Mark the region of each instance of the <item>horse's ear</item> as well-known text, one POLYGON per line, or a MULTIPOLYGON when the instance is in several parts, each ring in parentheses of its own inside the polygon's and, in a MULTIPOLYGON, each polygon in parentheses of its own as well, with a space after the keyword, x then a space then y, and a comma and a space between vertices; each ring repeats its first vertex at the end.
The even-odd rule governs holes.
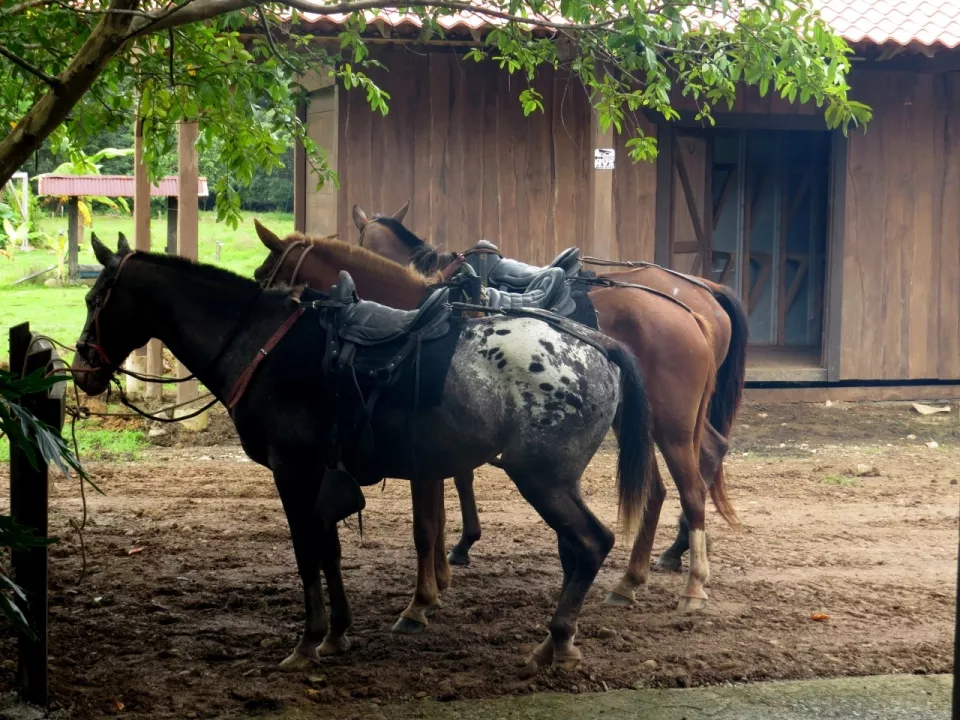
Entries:
POLYGON ((104 244, 99 239, 94 232, 91 236, 91 244, 96 258, 105 268, 116 262, 116 257, 112 251, 104 244))
POLYGON ((410 202, 408 201, 393 215, 393 219, 398 222, 402 222, 409 208, 410 202))
POLYGON ((369 221, 364 211, 356 204, 352 208, 352 213, 355 224, 360 231, 362 231, 369 221))
POLYGON ((118 238, 117 251, 118 255, 123 256, 130 253, 131 249, 128 240, 122 232, 118 232, 118 238))
POLYGON ((260 223, 258 220, 254 219, 254 221, 258 236, 265 246, 272 251, 282 252, 283 243, 281 239, 273 232, 260 223))

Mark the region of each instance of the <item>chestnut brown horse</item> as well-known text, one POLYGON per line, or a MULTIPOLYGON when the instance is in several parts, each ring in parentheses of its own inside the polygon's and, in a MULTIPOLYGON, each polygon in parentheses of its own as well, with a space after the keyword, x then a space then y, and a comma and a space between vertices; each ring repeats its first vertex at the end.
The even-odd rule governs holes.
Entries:
MULTIPOLYGON (((618 287, 593 289, 589 296, 602 322, 601 332, 627 345, 651 374, 648 390, 654 427, 654 438, 663 453, 678 488, 686 517, 690 519, 691 559, 689 579, 678 604, 683 611, 702 608, 706 601, 704 585, 709 575, 704 524, 706 485, 700 474, 698 462, 709 399, 712 394, 716 368, 711 347, 711 331, 706 321, 674 301, 642 290, 618 287), (656 316, 665 320, 661 326, 644 323, 643 318, 656 316)), ((340 269, 337 265, 361 250, 337 241, 309 240, 298 234, 281 241, 258 225, 258 233, 272 254, 257 271, 258 276, 289 284, 292 278, 317 289, 340 269), (333 261, 336 247, 342 248, 341 260, 333 261)), ((655 529, 665 494, 663 481, 653 462, 654 479, 626 574, 607 599, 608 604, 622 605, 634 601, 635 588, 646 581, 655 529)), ((473 472, 455 477, 465 520, 471 512, 479 535, 479 520, 472 492, 473 472)), ((391 303, 376 286, 366 286, 376 278, 349 268, 360 294, 379 292, 380 302, 391 303)), ((732 523, 736 518, 725 495, 721 479, 714 489, 715 504, 732 523)), ((415 282, 408 291, 394 287, 396 308, 414 302, 415 282)), ((397 264, 395 276, 409 279, 410 269, 397 264)), ((422 280, 420 294, 435 278, 422 280)), ((721 453, 713 446, 707 451, 714 457, 721 453)), ((634 442, 633 438, 620 438, 622 442, 634 442)))
MULTIPOLYGON (((729 447, 728 440, 741 399, 745 377, 748 334, 748 319, 741 303, 729 288, 700 278, 693 278, 652 264, 599 274, 598 277, 619 283, 645 286, 674 297, 692 310, 710 327, 708 339, 717 371, 700 449, 699 465, 717 509, 730 525, 737 526, 738 522, 725 494, 723 459, 729 447)), ((442 252, 426 243, 401 223, 409 208, 409 202, 391 216, 375 214, 370 219, 358 205, 353 206, 353 219, 360 233, 359 245, 403 264, 408 263, 421 272, 435 272, 460 255, 442 252)), ((456 479, 463 518, 463 532, 460 542, 451 552, 451 563, 462 564, 469 562, 467 552, 481 535, 471 476, 456 479)), ((658 558, 657 567, 664 570, 681 570, 681 556, 692 547, 689 518, 684 505, 675 542, 658 558)), ((623 593, 629 601, 636 596, 631 588, 646 581, 647 570, 638 567, 649 559, 649 552, 635 546, 628 571, 618 587, 607 599, 612 604, 621 604, 617 593, 623 593)), ((647 328, 665 337, 673 337, 670 317, 653 314, 643 320, 647 328)), ((641 351, 636 353, 656 395, 659 389, 641 351)), ((703 543, 709 548, 709 538, 704 535, 703 543)), ((667 461, 676 482, 681 483, 667 461)), ((656 527, 654 520, 650 543, 656 527)), ((695 565, 692 553, 689 565, 695 565)))

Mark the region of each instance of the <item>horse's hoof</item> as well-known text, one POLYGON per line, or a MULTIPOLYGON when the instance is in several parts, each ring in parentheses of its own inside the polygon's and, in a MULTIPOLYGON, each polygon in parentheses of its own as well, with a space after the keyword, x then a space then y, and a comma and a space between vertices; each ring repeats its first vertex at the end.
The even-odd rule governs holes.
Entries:
POLYGON ((653 566, 655 570, 666 572, 680 572, 682 565, 681 557, 670 556, 665 554, 660 556, 653 566))
POLYGON ((693 597, 682 596, 679 601, 677 608, 678 612, 688 613, 697 612, 703 610, 706 606, 707 602, 707 598, 693 597))
POLYGON ((569 670, 573 670, 578 667, 582 660, 582 653, 579 648, 572 645, 563 652, 555 651, 552 666, 559 667, 569 670))
POLYGON ((531 657, 520 669, 518 672, 518 677, 522 680, 527 680, 536 676, 539 671, 539 666, 536 660, 531 657))
POLYGON ((325 638, 317 650, 318 657, 327 657, 342 654, 348 652, 352 645, 350 640, 344 635, 339 638, 333 639, 329 637, 325 638))
POLYGON ((281 670, 293 672, 300 671, 310 668, 316 664, 316 660, 304 654, 296 649, 292 654, 282 661, 279 666, 281 670))
POLYGON ((614 607, 630 607, 634 602, 636 597, 629 597, 614 591, 610 591, 603 602, 603 605, 614 607))
POLYGON ((392 628, 392 633, 412 635, 422 633, 426 628, 426 623, 405 616, 401 616, 392 628))
POLYGON ((448 560, 449 564, 462 567, 470 566, 470 558, 468 553, 459 551, 455 548, 448 553, 448 560))

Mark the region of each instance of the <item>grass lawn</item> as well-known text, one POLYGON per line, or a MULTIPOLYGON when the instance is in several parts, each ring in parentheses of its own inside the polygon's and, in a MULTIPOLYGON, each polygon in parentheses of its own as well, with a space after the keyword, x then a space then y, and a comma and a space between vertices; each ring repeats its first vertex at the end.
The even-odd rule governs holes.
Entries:
MULTIPOLYGON (((12 260, 0 258, 0 361, 8 357, 7 331, 9 327, 29 320, 32 329, 69 344, 75 342, 84 322, 86 313, 83 300, 87 286, 47 288, 42 283, 45 278, 54 277, 55 273, 15 286, 10 285, 16 280, 39 270, 56 265, 56 253, 51 250, 35 250, 31 252, 14 251, 12 260)), ((252 217, 256 217, 282 237, 293 231, 293 215, 288 213, 247 213, 239 229, 234 231, 222 223, 217 223, 214 212, 200 212, 199 261, 213 263, 248 277, 266 256, 266 251, 256 235, 252 217), (216 261, 217 243, 222 243, 220 262, 216 261)), ((110 247, 115 247, 119 231, 133 243, 133 216, 101 216, 94 217, 93 232, 110 247)), ((151 225, 151 244, 158 252, 166 246, 166 217, 153 217, 151 225)), ((45 217, 40 223, 45 231, 54 238, 60 229, 66 232, 66 218, 45 217)), ((89 242, 91 229, 87 228, 80 251, 80 264, 96 264, 89 242)))

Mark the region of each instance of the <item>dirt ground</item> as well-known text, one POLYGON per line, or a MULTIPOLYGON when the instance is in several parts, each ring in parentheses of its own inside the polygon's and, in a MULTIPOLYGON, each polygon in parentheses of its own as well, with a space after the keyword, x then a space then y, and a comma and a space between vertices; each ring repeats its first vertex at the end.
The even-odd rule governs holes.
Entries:
MULTIPOLYGON (((106 497, 88 493, 87 576, 79 586, 80 547, 68 521, 81 517, 78 486, 59 477, 52 493, 51 531, 62 539, 51 551, 50 655, 54 701, 81 718, 121 715, 187 718, 246 715, 321 702, 324 717, 362 717, 377 703, 435 697, 443 700, 558 690, 572 693, 638 686, 685 686, 756 680, 878 674, 951 672, 956 573, 960 425, 956 413, 922 418, 908 404, 743 406, 727 465, 732 497, 745 528, 731 532, 710 508, 707 523, 713 539, 709 608, 695 616, 681 616, 674 609, 684 578, 675 573, 654 573, 632 609, 606 608, 600 602, 625 567, 629 546, 619 538, 583 608, 578 639, 585 661, 576 672, 545 670, 532 681, 518 679, 516 663, 543 637, 561 577, 554 536, 500 471, 488 466, 478 471, 477 492, 484 533, 469 568, 454 568, 453 585, 424 635, 394 636, 390 628, 412 594, 415 572, 408 484, 396 480, 368 490, 362 543, 353 518, 341 532, 345 577, 355 616, 352 651, 306 673, 281 673, 276 666, 293 648, 302 623, 302 595, 284 516, 268 471, 246 460, 222 414, 199 436, 169 433, 134 461, 89 464, 106 497)), ((594 459, 583 482, 587 502, 610 527, 615 522, 615 444, 609 441, 594 459)), ((656 542, 656 553, 672 541, 679 506, 672 486, 656 542)), ((14 645, 5 632, 0 642, 0 692, 12 688, 14 645)), ((456 540, 461 522, 453 483, 448 484, 448 547, 456 540)), ((6 469, 0 470, 0 507, 8 499, 6 469)))

